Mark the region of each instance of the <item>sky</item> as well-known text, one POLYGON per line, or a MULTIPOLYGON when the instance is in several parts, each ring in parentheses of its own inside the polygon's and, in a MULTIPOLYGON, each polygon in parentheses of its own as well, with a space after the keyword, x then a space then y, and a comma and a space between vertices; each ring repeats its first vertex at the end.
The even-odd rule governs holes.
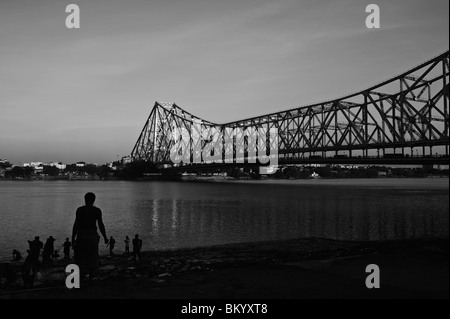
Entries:
POLYGON ((70 2, 57 0, 0 0, 0 157, 16 164, 33 161, 73 163, 79 161, 103 164, 130 154, 155 101, 173 102, 193 114, 212 122, 223 123, 305 105, 335 98, 364 89, 401 73, 449 49, 449 0, 376 0, 369 2, 358 0, 154 0, 150 1, 128 0, 74 0, 70 2), (80 29, 66 29, 66 5, 76 3, 80 9, 80 29), (366 29, 366 5, 376 3, 380 9, 380 29, 366 29))

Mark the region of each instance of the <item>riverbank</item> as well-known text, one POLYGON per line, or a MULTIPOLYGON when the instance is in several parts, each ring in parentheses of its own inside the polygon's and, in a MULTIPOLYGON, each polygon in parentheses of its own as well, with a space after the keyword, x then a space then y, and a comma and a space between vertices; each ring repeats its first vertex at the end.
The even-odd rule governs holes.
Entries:
POLYGON ((42 271, 42 278, 33 289, 22 290, 20 280, 1 289, 0 298, 5 299, 43 298, 70 299, 124 298, 141 299, 203 299, 208 298, 268 299, 381 298, 449 298, 449 241, 441 239, 378 242, 352 242, 310 238, 267 242, 222 245, 202 248, 144 252, 142 262, 134 263, 130 255, 102 256, 98 276, 92 284, 82 282, 82 288, 69 290, 65 286, 65 263, 60 261, 42 271), (367 289, 364 281, 368 275, 365 271, 367 264, 376 264, 380 267, 381 289, 367 289))

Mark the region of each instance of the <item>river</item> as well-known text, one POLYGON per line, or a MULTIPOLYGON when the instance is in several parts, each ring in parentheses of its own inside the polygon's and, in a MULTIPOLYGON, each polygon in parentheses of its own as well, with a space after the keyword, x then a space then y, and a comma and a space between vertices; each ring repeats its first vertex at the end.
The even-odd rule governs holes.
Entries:
MULTIPOLYGON (((108 236, 113 236, 117 242, 115 251, 120 254, 124 249, 123 240, 127 234, 131 239, 138 233, 143 240, 143 250, 170 249, 242 242, 308 237, 320 237, 343 240, 389 240, 433 237, 448 238, 449 228, 449 182, 448 178, 436 179, 385 179, 300 180, 207 182, 179 182, 157 181, 136 182, 124 181, 18 181, 0 180, 0 260, 10 260, 14 248, 26 255, 27 241, 39 235, 43 243, 50 234, 56 238, 55 247, 62 254, 62 244, 66 237, 70 237, 76 208, 84 204, 83 196, 87 192, 94 192, 97 196, 96 206, 101 207, 108 236)), ((101 243, 101 252, 106 254, 107 248, 101 243)))

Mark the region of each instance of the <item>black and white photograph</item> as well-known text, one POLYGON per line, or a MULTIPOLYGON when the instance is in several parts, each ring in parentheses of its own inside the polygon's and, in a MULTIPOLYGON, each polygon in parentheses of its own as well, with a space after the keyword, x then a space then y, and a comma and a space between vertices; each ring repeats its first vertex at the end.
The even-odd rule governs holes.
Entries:
MULTIPOLYGON (((21 300, 48 301, 117 300, 108 307, 120 308, 121 300, 142 300, 161 317, 195 317, 238 318, 245 315, 266 318, 286 318, 280 311, 297 309, 302 302, 363 300, 367 306, 376 300, 444 300, 449 298, 449 0, 81 0, 0 0, 0 302, 20 308, 21 300)), ((326 303, 315 304, 316 311, 326 310, 326 303)))

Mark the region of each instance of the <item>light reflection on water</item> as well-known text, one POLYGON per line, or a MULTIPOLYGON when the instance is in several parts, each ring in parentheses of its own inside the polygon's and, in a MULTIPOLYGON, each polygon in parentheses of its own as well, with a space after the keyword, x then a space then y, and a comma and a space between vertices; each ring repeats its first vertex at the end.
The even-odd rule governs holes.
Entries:
MULTIPOLYGON (((378 179, 374 180, 334 180, 270 181, 219 183, 143 182, 105 182, 91 181, 22 182, 0 181, 0 259, 9 259, 13 248, 25 252, 27 241, 37 235, 44 241, 50 234, 57 239, 55 247, 60 249, 64 238, 70 237, 76 208, 83 204, 83 195, 92 190, 97 196, 96 205, 102 209, 108 236, 115 236, 117 243, 116 252, 124 251, 123 242, 126 235, 132 238, 137 232, 143 240, 145 249, 159 249, 200 246, 240 242, 307 237, 313 236, 347 240, 373 240, 436 237, 448 238, 449 209, 448 179, 378 179)), ((102 252, 106 254, 106 247, 102 246, 102 252)))

